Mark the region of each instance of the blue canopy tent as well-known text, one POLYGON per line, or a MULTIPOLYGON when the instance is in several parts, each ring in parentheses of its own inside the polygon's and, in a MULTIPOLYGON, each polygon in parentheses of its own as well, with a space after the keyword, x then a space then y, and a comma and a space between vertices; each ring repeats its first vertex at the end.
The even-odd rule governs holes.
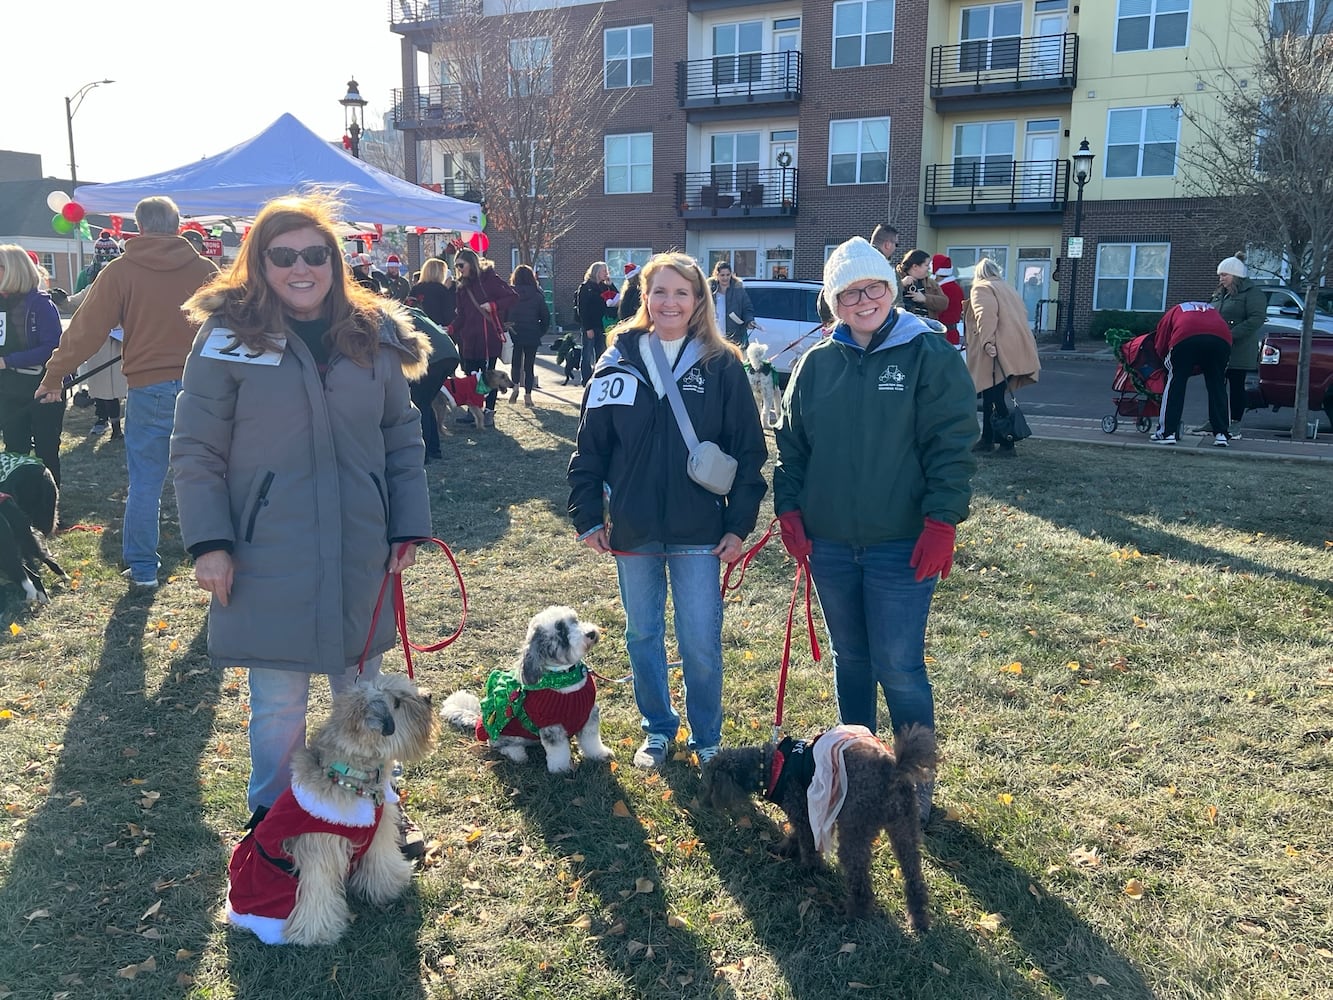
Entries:
POLYGON ((90 212, 130 215, 141 198, 164 195, 174 200, 185 217, 251 218, 272 198, 318 190, 328 192, 342 202, 344 221, 473 231, 480 230, 480 205, 433 192, 360 161, 317 135, 290 114, 284 114, 264 131, 224 152, 178 168, 127 181, 79 186, 72 198, 90 212))

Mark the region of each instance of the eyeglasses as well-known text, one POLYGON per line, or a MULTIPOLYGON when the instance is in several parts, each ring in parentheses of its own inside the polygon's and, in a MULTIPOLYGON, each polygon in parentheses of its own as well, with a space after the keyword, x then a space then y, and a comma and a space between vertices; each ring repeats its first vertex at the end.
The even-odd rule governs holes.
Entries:
POLYGON ((332 252, 331 248, 326 245, 321 244, 306 247, 298 251, 288 247, 272 247, 262 252, 275 267, 286 269, 294 266, 298 257, 311 267, 318 267, 324 265, 329 259, 332 252))
POLYGON ((854 306, 861 302, 863 297, 870 300, 878 300, 884 297, 889 289, 888 282, 878 281, 861 288, 846 289, 838 293, 836 297, 839 304, 845 307, 854 306))

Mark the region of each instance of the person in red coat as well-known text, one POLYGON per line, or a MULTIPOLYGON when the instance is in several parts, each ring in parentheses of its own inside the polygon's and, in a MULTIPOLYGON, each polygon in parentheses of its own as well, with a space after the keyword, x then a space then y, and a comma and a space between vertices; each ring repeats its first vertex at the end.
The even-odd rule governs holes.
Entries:
MULTIPOLYGON (((502 349, 502 330, 509 308, 517 299, 517 293, 494 269, 490 261, 482 261, 477 253, 467 248, 460 248, 455 256, 456 296, 456 313, 451 332, 459 350, 460 357, 459 370, 465 375, 495 368, 502 349)), ((497 394, 493 389, 486 398, 484 419, 487 426, 493 426, 497 394)), ((472 414, 465 414, 457 418, 458 423, 473 423, 472 414)))
POLYGON ((950 257, 943 254, 936 254, 932 257, 931 266, 935 281, 948 300, 948 306, 937 315, 936 319, 946 327, 946 340, 962 349, 962 341, 958 325, 962 322, 964 304, 967 298, 961 286, 956 279, 950 257))
POLYGON ((1230 439, 1225 373, 1232 342, 1231 329, 1216 308, 1205 302, 1185 302, 1170 308, 1159 322, 1154 337, 1154 347, 1164 362, 1167 374, 1162 415, 1158 428, 1150 440, 1160 444, 1174 445, 1177 441, 1187 382, 1197 367, 1203 373, 1208 395, 1209 422, 1218 447, 1227 447, 1230 439))

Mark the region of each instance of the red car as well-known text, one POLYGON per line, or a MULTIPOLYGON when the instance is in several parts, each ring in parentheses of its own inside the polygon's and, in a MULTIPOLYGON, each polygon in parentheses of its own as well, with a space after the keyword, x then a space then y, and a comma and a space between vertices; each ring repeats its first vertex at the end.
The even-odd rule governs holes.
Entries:
MULTIPOLYGON (((1269 319, 1259 331, 1261 343, 1257 378, 1246 384, 1251 401, 1275 409, 1294 406, 1295 400, 1296 372, 1299 355, 1301 321, 1299 317, 1283 316, 1269 319)), ((1322 409, 1333 423, 1333 325, 1316 320, 1312 341, 1308 404, 1312 413, 1322 409)))

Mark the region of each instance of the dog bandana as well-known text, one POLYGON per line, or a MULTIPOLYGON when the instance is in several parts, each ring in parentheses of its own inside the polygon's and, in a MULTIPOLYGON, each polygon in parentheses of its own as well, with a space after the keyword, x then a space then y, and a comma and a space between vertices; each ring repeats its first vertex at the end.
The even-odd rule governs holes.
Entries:
POLYGON ((580 662, 567 670, 545 673, 535 685, 525 685, 509 671, 494 671, 489 675, 481 707, 481 716, 476 725, 476 739, 483 742, 502 736, 537 740, 542 728, 559 724, 570 734, 580 732, 586 724, 594 706, 596 694, 595 682, 584 664, 580 662))
POLYGON ((0 452, 0 481, 5 480, 19 468, 26 465, 44 465, 39 459, 26 455, 8 452, 0 452))
POLYGON ((774 752, 771 769, 762 793, 765 799, 772 802, 781 802, 791 784, 801 789, 808 789, 814 776, 815 762, 813 750, 822 733, 807 741, 798 741, 790 737, 785 737, 774 752))
POLYGON ((823 854, 834 847, 834 828, 847 793, 845 777, 845 752, 850 745, 860 740, 870 740, 880 747, 881 743, 865 726, 841 725, 826 731, 814 749, 814 775, 807 793, 809 819, 816 849, 823 854))
MULTIPOLYGON (((306 833, 326 833, 345 837, 354 845, 350 864, 353 869, 369 848, 383 814, 383 805, 373 805, 369 799, 359 799, 339 813, 330 813, 325 803, 315 800, 299 785, 286 789, 265 816, 235 848, 229 866, 227 918, 230 923, 249 930, 267 944, 285 944, 284 925, 295 905, 299 876, 290 856, 282 847, 285 840, 306 833)), ((386 801, 397 802, 397 795, 386 782, 384 793, 386 801)))

